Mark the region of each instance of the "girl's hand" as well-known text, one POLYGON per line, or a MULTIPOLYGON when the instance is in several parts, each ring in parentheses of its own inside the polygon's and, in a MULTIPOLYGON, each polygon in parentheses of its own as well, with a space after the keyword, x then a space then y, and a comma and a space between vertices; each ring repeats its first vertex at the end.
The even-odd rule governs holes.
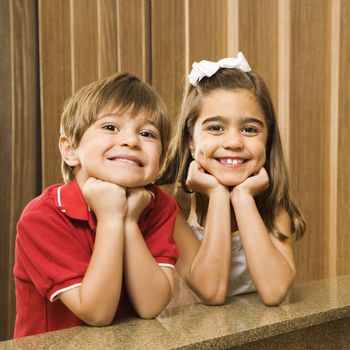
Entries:
POLYGON ((261 193, 268 188, 269 184, 269 180, 268 175, 265 168, 263 166, 259 171, 258 173, 249 177, 239 185, 235 186, 231 192, 231 198, 235 197, 236 195, 240 193, 244 193, 248 194, 253 197, 255 197, 261 193))
POLYGON ((139 187, 137 188, 133 188, 127 189, 127 211, 126 218, 129 220, 137 222, 141 213, 149 204, 151 200, 151 193, 143 187, 139 187))
POLYGON ((201 167, 199 163, 194 160, 190 164, 187 177, 186 184, 188 188, 197 192, 205 194, 209 197, 212 192, 221 189, 226 189, 226 187, 221 184, 217 181, 215 177, 205 172, 205 170, 201 167))
POLYGON ((124 187, 114 184, 91 177, 85 182, 82 191, 83 195, 89 206, 94 212, 96 216, 98 221, 105 220, 114 219, 118 215, 125 216, 127 207, 126 198, 126 191, 124 187))

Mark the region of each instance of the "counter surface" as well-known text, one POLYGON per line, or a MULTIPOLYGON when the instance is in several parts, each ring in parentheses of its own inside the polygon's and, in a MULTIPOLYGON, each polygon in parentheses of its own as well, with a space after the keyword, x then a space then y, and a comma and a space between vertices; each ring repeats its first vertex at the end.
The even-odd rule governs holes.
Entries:
POLYGON ((350 317, 350 274, 334 278, 308 282, 295 285, 291 290, 286 301, 278 307, 265 307, 257 293, 250 294, 229 298, 224 306, 207 306, 200 304, 195 304, 168 309, 162 313, 161 317, 152 320, 128 319, 116 323, 108 327, 96 328, 84 326, 8 341, 0 342, 0 350, 14 349, 18 350, 57 349, 153 349, 174 349, 178 348, 195 349, 221 349, 248 343, 331 321, 350 317))

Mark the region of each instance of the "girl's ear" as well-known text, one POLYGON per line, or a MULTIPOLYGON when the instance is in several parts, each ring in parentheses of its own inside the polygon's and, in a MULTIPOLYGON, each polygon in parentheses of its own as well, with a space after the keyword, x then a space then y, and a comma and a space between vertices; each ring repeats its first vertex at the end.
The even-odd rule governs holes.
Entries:
POLYGON ((76 155, 76 150, 71 144, 67 137, 65 135, 61 135, 59 139, 59 148, 62 158, 66 164, 73 167, 80 164, 78 157, 76 155))
POLYGON ((195 150, 192 139, 189 141, 189 145, 192 157, 194 159, 195 150))

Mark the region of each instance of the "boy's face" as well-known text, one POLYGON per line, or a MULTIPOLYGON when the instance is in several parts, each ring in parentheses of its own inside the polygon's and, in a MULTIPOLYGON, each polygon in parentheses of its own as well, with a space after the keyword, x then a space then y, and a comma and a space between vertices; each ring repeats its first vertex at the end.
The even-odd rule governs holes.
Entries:
POLYGON ((75 154, 78 164, 74 167, 76 177, 80 185, 83 185, 89 177, 93 177, 125 187, 135 187, 144 186, 151 183, 155 180, 159 170, 159 166, 162 147, 159 129, 141 110, 136 116, 131 116, 127 110, 122 115, 117 112, 105 113, 101 113, 96 122, 89 127, 83 135, 79 145, 75 150, 75 154))

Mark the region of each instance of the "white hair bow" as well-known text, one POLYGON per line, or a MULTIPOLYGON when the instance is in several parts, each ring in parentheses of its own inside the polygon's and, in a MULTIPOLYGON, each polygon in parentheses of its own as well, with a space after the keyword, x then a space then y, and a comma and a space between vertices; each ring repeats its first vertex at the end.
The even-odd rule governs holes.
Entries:
POLYGON ((238 52, 237 57, 233 58, 224 58, 216 62, 209 61, 205 60, 198 62, 193 62, 192 69, 188 77, 191 84, 196 87, 200 81, 204 77, 210 77, 217 72, 220 68, 236 68, 241 70, 244 72, 248 72, 252 70, 242 52, 238 52))

